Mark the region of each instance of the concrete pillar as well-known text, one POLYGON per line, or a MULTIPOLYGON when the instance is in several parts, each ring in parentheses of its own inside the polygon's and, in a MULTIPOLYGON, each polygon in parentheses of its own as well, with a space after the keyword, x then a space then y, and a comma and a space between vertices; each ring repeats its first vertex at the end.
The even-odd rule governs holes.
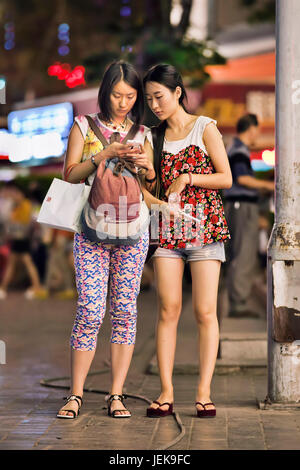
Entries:
POLYGON ((267 301, 268 319, 268 398, 270 403, 295 404, 300 403, 300 131, 300 45, 300 4, 299 0, 276 0, 276 7, 276 123, 276 157, 275 176, 276 180, 275 199, 275 221, 268 247, 268 297, 267 301))

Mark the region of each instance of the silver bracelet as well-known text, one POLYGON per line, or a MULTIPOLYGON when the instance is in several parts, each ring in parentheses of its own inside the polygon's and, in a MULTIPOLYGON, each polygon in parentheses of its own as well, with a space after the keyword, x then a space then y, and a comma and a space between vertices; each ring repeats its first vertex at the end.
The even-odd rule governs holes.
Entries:
POLYGON ((98 168, 98 165, 96 164, 94 156, 92 156, 91 159, 92 162, 95 167, 98 168))

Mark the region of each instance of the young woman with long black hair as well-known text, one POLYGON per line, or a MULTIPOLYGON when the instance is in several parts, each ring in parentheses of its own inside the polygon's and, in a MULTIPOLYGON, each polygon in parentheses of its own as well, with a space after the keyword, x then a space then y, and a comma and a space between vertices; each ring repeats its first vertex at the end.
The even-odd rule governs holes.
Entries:
MULTIPOLYGON (((112 323, 111 348, 111 358, 112 380, 110 395, 108 402, 108 414, 115 418, 128 418, 132 414, 124 407, 122 390, 130 364, 135 343, 137 311, 136 302, 140 287, 140 282, 148 247, 148 228, 136 245, 110 245, 104 242, 92 242, 82 233, 76 233, 74 239, 74 260, 78 293, 77 312, 71 336, 71 381, 70 394, 67 398, 67 402, 59 411, 58 418, 74 418, 78 416, 82 401, 84 383, 94 357, 98 332, 105 314, 108 283, 110 278, 110 311, 112 323)), ((108 142, 113 133, 119 133, 120 142, 116 141, 104 148, 91 129, 85 116, 77 116, 70 132, 64 170, 64 179, 72 183, 78 183, 86 179, 91 185, 100 161, 114 157, 130 159, 146 169, 146 178, 153 178, 154 170, 143 149, 146 128, 140 124, 143 116, 144 100, 142 83, 133 66, 121 61, 110 65, 104 75, 99 91, 99 103, 100 113, 90 115, 108 142), (141 143, 141 152, 122 142, 134 123, 140 125, 134 140, 141 143)), ((145 197, 147 203, 147 193, 145 197)))
MULTIPOLYGON (((172 413, 174 398, 172 379, 176 342, 177 327, 182 305, 182 281, 185 261, 189 262, 192 278, 192 294, 194 311, 198 328, 199 379, 196 394, 197 417, 215 416, 216 410, 211 400, 211 383, 217 355, 219 336, 218 322, 216 312, 218 285, 221 262, 225 262, 224 243, 230 237, 225 217, 219 189, 231 187, 232 181, 231 171, 222 138, 213 119, 188 113, 184 104, 186 94, 181 77, 172 65, 158 64, 149 70, 144 79, 145 92, 148 104, 152 112, 162 121, 155 132, 156 138, 155 144, 158 157, 155 162, 156 181, 147 185, 149 190, 156 188, 158 196, 166 202, 171 193, 179 193, 181 208, 188 204, 192 209, 190 215, 199 219, 198 207, 203 210, 200 226, 181 227, 179 231, 175 220, 171 221, 169 234, 160 229, 159 246, 153 255, 159 303, 156 342, 161 384, 161 394, 147 410, 148 417, 161 417, 172 413)), ((153 142, 152 135, 149 131, 145 145, 149 159, 153 161, 153 142)))

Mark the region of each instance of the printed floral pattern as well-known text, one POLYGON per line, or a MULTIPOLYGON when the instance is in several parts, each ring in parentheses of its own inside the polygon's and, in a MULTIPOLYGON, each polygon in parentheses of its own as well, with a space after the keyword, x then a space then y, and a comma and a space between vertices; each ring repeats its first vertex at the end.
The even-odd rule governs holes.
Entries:
MULTIPOLYGON (((201 217, 201 224, 194 222, 182 223, 182 218, 170 222, 166 228, 161 223, 160 238, 160 247, 170 249, 179 249, 216 242, 224 241, 230 238, 228 227, 225 217, 221 196, 218 190, 210 189, 187 185, 181 195, 181 207, 190 208, 189 214, 199 218, 199 213, 197 210, 197 205, 203 209, 203 217, 201 217)), ((163 189, 166 191, 173 181, 179 177, 182 173, 205 174, 210 174, 215 173, 213 165, 209 156, 196 145, 190 145, 175 155, 164 150, 161 163, 161 176, 163 189)), ((165 196, 164 200, 168 201, 165 196)))
MULTIPOLYGON (((76 233, 74 237, 74 261, 78 294, 77 307, 77 312, 71 336, 71 345, 73 349, 90 351, 95 349, 99 330, 102 324, 106 309, 106 300, 108 287, 110 283, 109 295, 112 329, 111 342, 118 344, 135 344, 137 308, 136 303, 140 288, 140 282, 149 244, 149 235, 147 230, 136 245, 127 245, 113 246, 100 242, 92 242, 82 233, 76 233)), ((85 139, 82 160, 83 162, 103 149, 102 144, 88 125, 87 119, 82 114, 75 118, 85 139)), ((90 115, 101 128, 102 133, 108 141, 113 131, 104 126, 96 115, 90 115)), ((140 126, 138 137, 144 142, 144 126, 140 126)), ((89 176, 89 183, 92 184, 95 172, 89 176)), ((122 141, 127 133, 121 132, 120 136, 122 141)))

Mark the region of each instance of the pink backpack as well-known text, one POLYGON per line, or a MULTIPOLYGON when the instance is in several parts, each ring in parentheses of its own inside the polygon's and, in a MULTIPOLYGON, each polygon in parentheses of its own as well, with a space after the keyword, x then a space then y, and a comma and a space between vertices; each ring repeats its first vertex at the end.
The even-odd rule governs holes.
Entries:
MULTIPOLYGON (((91 241, 102 242, 119 245, 133 245, 137 243, 149 224, 149 212, 147 207, 143 200, 143 195, 141 189, 141 184, 135 166, 131 163, 117 157, 104 160, 99 164, 96 175, 93 182, 88 200, 83 209, 81 216, 82 231, 91 241)), ((98 126, 90 116, 86 116, 89 124, 94 133, 104 146, 109 145, 98 126)), ((123 143, 130 139, 133 139, 139 129, 138 125, 134 124, 122 142, 123 143)), ((120 133, 113 133, 109 142, 120 141, 120 133)))

